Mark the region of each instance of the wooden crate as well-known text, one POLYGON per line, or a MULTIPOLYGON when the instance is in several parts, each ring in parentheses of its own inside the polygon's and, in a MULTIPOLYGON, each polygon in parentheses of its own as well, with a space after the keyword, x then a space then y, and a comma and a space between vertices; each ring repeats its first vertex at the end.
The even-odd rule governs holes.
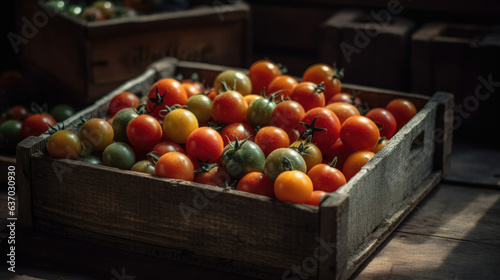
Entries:
POLYGON ((345 9, 333 15, 322 25, 323 35, 320 47, 320 61, 330 64, 336 61, 338 68, 345 68, 344 82, 360 84, 374 87, 408 91, 410 87, 410 37, 415 27, 414 20, 394 15, 387 12, 391 20, 384 16, 374 16, 369 11, 357 9, 345 9))
POLYGON ((500 125, 496 122, 491 122, 491 118, 496 118, 496 112, 500 102, 499 90, 500 70, 498 66, 500 62, 500 26, 462 24, 445 22, 425 24, 412 35, 411 71, 412 91, 429 95, 438 90, 450 92, 454 94, 457 106, 456 111, 457 116, 455 126, 459 135, 473 139, 481 139, 482 143, 489 143, 497 147, 498 143, 489 137, 489 131, 494 131, 500 129, 500 125))
MULTIPOLYGON (((32 91, 54 92, 54 88, 62 93, 55 98, 88 104, 114 89, 124 82, 142 73, 146 67, 154 61, 166 56, 176 57, 183 60, 206 62, 230 66, 247 67, 251 59, 250 8, 246 3, 240 1, 235 4, 223 4, 225 1, 197 1, 197 8, 176 12, 170 12, 139 16, 131 18, 120 18, 97 22, 88 22, 63 14, 51 14, 45 5, 40 6, 36 1, 24 0, 21 4, 21 17, 35 22, 34 15, 44 14, 47 19, 46 24, 37 28, 36 34, 25 44, 21 44, 21 62, 32 84, 32 91)), ((20 22, 20 29, 25 24, 20 22)), ((39 17, 37 23, 44 17, 39 17)), ((55 97, 48 95, 48 99, 55 97)))
MULTIPOLYGON (((17 156, 19 174, 20 220, 24 226, 38 230, 115 247, 264 279, 289 278, 298 268, 302 278, 306 276, 310 279, 347 279, 418 203, 439 181, 448 168, 452 133, 448 117, 451 109, 452 95, 440 92, 430 97, 352 85, 345 85, 347 91, 358 90, 361 98, 376 106, 382 106, 394 97, 405 97, 413 101, 419 109, 418 114, 394 136, 387 147, 380 152, 352 179, 338 191, 327 196, 318 207, 301 204, 285 203, 274 199, 242 192, 177 180, 166 179, 114 168, 51 158, 45 154, 47 137, 30 137, 18 145, 17 156)), ((140 76, 124 84, 79 114, 66 121, 66 128, 78 121, 79 117, 105 116, 110 98, 123 91, 144 92, 156 79, 181 73, 187 76, 196 71, 205 81, 212 81, 225 67, 206 64, 165 59, 156 63, 140 76)))

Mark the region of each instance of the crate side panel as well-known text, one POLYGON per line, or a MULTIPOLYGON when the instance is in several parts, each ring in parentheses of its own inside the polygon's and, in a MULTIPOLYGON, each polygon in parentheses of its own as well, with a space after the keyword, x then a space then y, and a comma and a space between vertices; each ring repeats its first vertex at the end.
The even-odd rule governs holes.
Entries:
POLYGON ((349 250, 351 254, 361 249, 366 238, 380 225, 384 224, 384 220, 390 217, 405 206, 409 201, 410 197, 422 187, 422 182, 433 173, 433 164, 435 144, 433 140, 436 114, 436 104, 430 104, 420 111, 408 124, 393 137, 386 148, 379 152, 345 187, 339 191, 348 193, 351 207, 349 213, 349 250))
POLYGON ((41 154, 33 157, 33 180, 34 214, 37 219, 99 233, 165 247, 181 249, 212 257, 234 259, 277 269, 287 269, 292 265, 298 263, 315 249, 315 238, 318 233, 317 211, 310 207, 297 207, 268 199, 257 199, 253 196, 237 195, 233 192, 225 192, 218 189, 178 180, 166 180, 129 171, 120 171, 114 168, 77 164, 73 161, 55 160, 41 154))

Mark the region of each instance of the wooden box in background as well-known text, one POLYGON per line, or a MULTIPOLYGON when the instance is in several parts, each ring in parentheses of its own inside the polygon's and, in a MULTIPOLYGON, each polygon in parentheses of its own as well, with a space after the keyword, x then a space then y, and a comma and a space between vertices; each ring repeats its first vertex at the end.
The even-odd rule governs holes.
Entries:
POLYGON ((223 1, 196 1, 197 6, 184 11, 160 13, 129 18, 120 18, 97 22, 87 22, 63 13, 49 14, 46 6, 35 1, 23 0, 20 4, 21 17, 30 20, 37 14, 44 14, 48 19, 45 25, 40 27, 26 44, 22 44, 21 61, 34 90, 42 88, 47 99, 63 100, 68 102, 89 104, 106 94, 124 82, 140 74, 151 62, 166 56, 170 56, 185 60, 196 61, 232 66, 247 67, 251 60, 250 7, 243 2, 225 5, 223 1))
POLYGON ((338 12, 328 19, 322 26, 323 34, 320 47, 320 61, 329 64, 336 62, 338 68, 345 68, 344 82, 397 90, 408 91, 410 83, 410 37, 415 27, 415 23, 412 20, 391 14, 389 10, 371 11, 347 9, 338 12))
MULTIPOLYGON (((301 277, 312 279, 348 279, 447 172, 452 138, 451 124, 445 116, 449 115, 453 101, 449 93, 436 93, 431 97, 346 84, 346 92, 359 91, 359 96, 374 106, 383 106, 396 97, 408 98, 415 103, 419 111, 361 171, 339 190, 326 196, 319 207, 300 204, 286 203, 267 197, 179 180, 174 180, 103 166, 52 158, 46 154, 47 136, 28 138, 18 145, 17 154, 18 167, 19 219, 23 225, 37 230, 185 262, 263 279, 293 279, 298 266, 301 277)), ((124 84, 89 107, 65 122, 67 128, 78 129, 73 125, 82 117, 106 117, 110 100, 122 91, 143 92, 159 77, 170 77, 179 73, 188 76, 195 72, 206 81, 212 81, 225 67, 207 64, 164 59, 146 70, 143 74, 124 84)))
POLYGON ((494 144, 497 148, 498 144, 492 139, 490 133, 500 129, 498 122, 490 120, 497 118, 497 112, 500 105, 500 26, 493 26, 447 23, 427 23, 412 35, 412 53, 411 58, 412 82, 411 91, 429 95, 438 90, 450 92, 455 95, 455 111, 456 116, 454 127, 460 135, 472 140, 480 139, 483 144, 494 144))

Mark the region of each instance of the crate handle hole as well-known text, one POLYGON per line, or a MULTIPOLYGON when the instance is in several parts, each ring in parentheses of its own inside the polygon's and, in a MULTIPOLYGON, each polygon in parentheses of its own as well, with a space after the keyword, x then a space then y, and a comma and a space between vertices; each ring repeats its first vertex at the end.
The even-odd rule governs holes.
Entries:
POLYGON ((425 140, 425 131, 423 131, 415 137, 411 144, 410 149, 410 150, 412 153, 417 152, 423 149, 425 140))

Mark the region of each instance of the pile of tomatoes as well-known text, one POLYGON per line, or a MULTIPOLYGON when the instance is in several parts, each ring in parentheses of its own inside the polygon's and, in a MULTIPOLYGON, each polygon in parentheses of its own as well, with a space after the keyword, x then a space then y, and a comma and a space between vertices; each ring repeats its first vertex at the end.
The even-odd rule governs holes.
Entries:
POLYGON ((407 99, 394 99, 383 108, 367 109, 361 98, 342 92, 341 71, 324 64, 315 64, 306 69, 301 80, 285 74, 273 62, 262 60, 254 62, 247 73, 236 70, 227 70, 220 73, 213 82, 211 88, 205 89, 200 82, 189 79, 162 78, 152 85, 147 95, 141 100, 132 93, 124 92, 114 97, 109 104, 109 119, 94 118, 84 122, 78 134, 68 131, 59 131, 48 139, 48 153, 55 157, 77 159, 168 178, 186 180, 268 196, 284 201, 317 205, 324 194, 335 191, 352 178, 391 138, 417 111, 414 105, 407 99))
POLYGON ((53 107, 49 111, 45 108, 49 106, 39 106, 33 103, 30 109, 24 105, 16 105, 5 109, 2 113, 0 120, 0 152, 11 155, 15 154, 16 145, 22 140, 30 136, 38 136, 47 131, 51 126, 55 126, 57 122, 61 122, 76 113, 76 110, 71 106, 67 104, 59 104, 53 107))

